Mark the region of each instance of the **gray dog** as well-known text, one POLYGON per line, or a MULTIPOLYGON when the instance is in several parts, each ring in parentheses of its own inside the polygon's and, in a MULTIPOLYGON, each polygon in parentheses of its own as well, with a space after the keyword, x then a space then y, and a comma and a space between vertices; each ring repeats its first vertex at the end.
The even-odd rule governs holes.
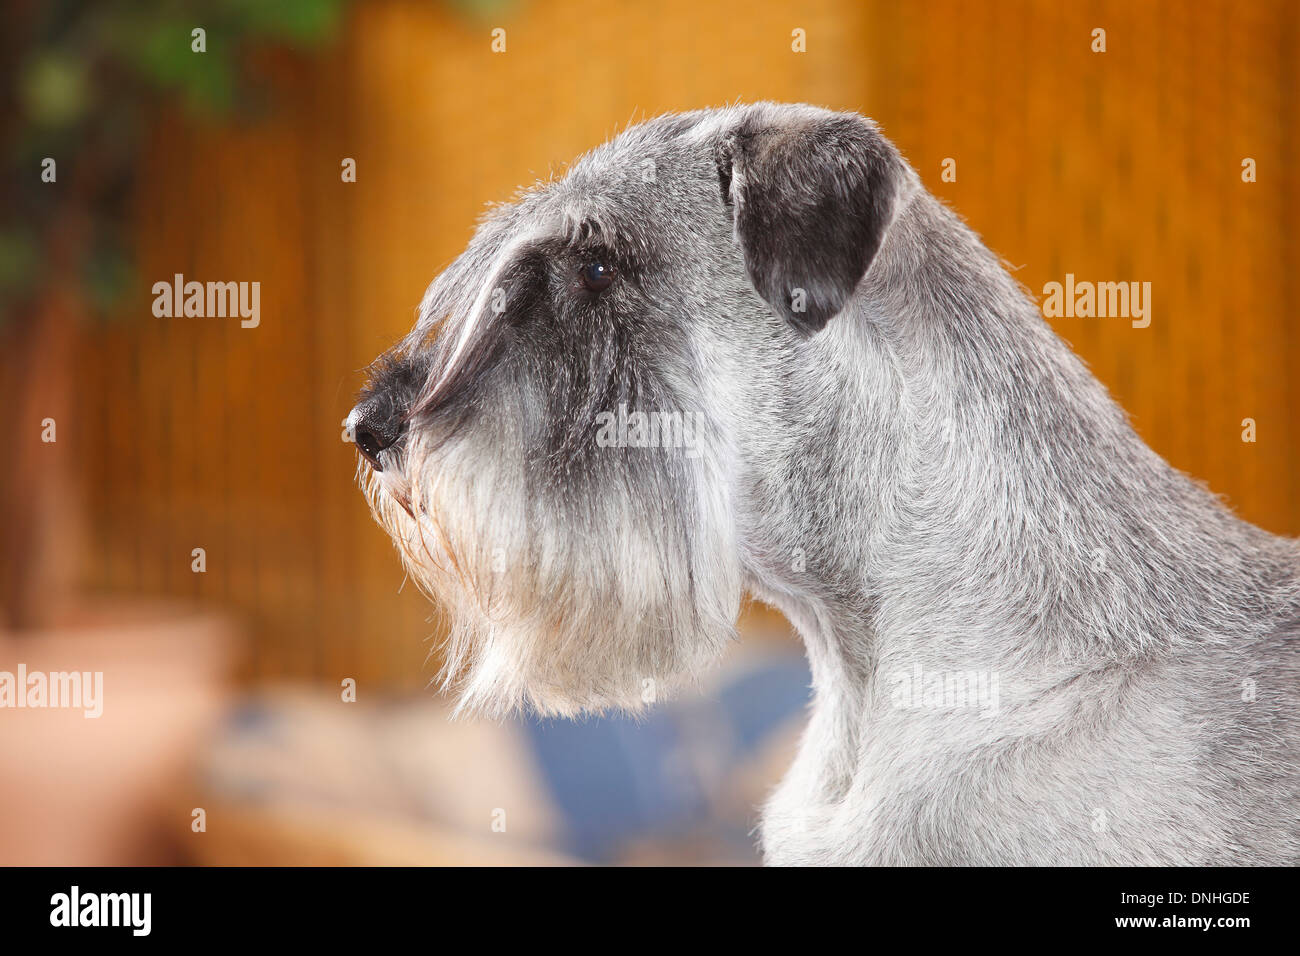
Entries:
POLYGON ((556 714, 641 705, 712 663, 732 639, 745 592, 782 609, 805 640, 816 694, 798 756, 763 812, 761 843, 767 862, 787 864, 1181 864, 1297 862, 1297 634, 1300 630, 1300 547, 1236 519, 1215 497, 1157 456, 976 235, 933 196, 874 125, 858 115, 767 103, 660 117, 631 129, 485 219, 467 250, 430 285, 413 332, 378 362, 349 424, 363 458, 362 480, 376 517, 393 537, 412 575, 450 614, 446 677, 466 707, 500 714, 521 706, 556 714))

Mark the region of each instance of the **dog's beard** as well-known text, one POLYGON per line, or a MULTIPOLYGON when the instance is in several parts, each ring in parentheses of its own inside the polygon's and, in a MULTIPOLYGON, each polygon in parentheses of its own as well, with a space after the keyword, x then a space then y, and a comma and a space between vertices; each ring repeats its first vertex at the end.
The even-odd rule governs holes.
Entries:
POLYGON ((611 708, 637 710, 667 695, 685 678, 697 675, 715 660, 733 635, 742 588, 723 493, 704 481, 704 461, 623 461, 596 487, 594 478, 580 493, 529 480, 522 462, 510 462, 499 444, 452 439, 434 447, 408 446, 398 467, 377 474, 367 469, 362 483, 377 521, 390 533, 412 578, 447 614, 449 627, 439 680, 459 697, 458 711, 478 711, 497 716, 527 707, 543 714, 568 715, 611 708))

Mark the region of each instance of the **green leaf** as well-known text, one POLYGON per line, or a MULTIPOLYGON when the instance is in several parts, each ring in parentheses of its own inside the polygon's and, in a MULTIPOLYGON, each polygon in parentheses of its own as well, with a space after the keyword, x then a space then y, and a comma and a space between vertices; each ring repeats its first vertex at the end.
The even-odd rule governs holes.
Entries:
POLYGON ((84 64, 56 50, 48 50, 41 53, 26 65, 19 82, 20 93, 26 114, 36 125, 46 127, 60 127, 73 124, 85 113, 88 101, 87 79, 84 64))

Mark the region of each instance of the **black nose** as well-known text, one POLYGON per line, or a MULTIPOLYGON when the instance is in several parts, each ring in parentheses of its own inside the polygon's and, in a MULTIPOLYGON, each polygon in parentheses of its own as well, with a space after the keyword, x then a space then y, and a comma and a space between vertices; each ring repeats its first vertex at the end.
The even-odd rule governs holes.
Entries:
POLYGON ((397 444, 405 430, 405 422, 385 395, 376 395, 361 402, 349 414, 346 425, 357 448, 376 471, 382 471, 381 453, 397 444))

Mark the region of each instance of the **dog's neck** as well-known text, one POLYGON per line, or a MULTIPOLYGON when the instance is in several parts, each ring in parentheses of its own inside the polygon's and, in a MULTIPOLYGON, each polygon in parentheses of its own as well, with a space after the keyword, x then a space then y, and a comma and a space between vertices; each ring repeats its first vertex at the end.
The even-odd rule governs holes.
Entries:
POLYGON ((749 491, 777 513, 749 565, 751 589, 786 612, 805 637, 818 687, 869 687, 883 671, 920 663, 929 668, 1042 674, 1054 681, 1125 659, 1246 635, 1267 625, 1269 605, 1285 592, 1294 602, 1294 548, 1234 518, 1216 499, 1164 462, 1134 433, 1124 413, 1043 320, 1030 300, 970 231, 928 194, 919 193, 899 217, 851 308, 808 344, 813 396, 799 415, 811 433, 791 434, 783 464, 749 491))

